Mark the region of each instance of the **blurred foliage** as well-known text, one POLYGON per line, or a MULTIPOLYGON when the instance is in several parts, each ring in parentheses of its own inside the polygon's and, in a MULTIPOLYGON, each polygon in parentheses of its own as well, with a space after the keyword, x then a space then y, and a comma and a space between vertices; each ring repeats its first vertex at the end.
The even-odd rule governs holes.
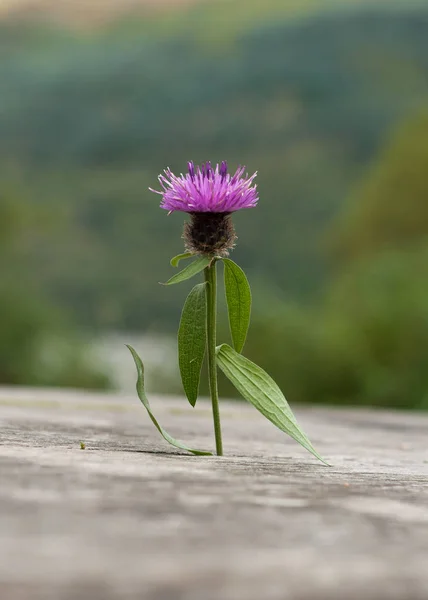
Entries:
POLYGON ((167 165, 180 172, 188 160, 229 160, 233 168, 240 162, 259 172, 260 208, 234 215, 240 242, 232 257, 246 269, 254 292, 254 320, 245 353, 276 377, 290 400, 423 407, 428 406, 427 359, 427 205, 428 117, 423 112, 388 139, 395 125, 428 105, 428 9, 425 2, 399 3, 294 1, 224 2, 224 10, 209 2, 159 18, 127 19, 94 33, 66 32, 51 28, 7 24, 0 27, 0 194, 0 257, 2 261, 1 314, 0 356, 3 381, 45 382, 89 385, 89 379, 103 385, 91 368, 85 373, 78 340, 54 353, 58 339, 70 339, 74 324, 94 330, 175 331, 187 289, 167 290, 156 285, 170 276, 169 257, 182 251, 182 214, 166 216, 147 187, 155 187, 157 174, 167 165), (20 375, 14 374, 20 356, 20 375))
POLYGON ((265 318, 259 318, 253 323, 245 353, 267 369, 294 402, 360 404, 428 409, 428 245, 422 250, 400 254, 388 253, 371 262, 349 272, 337 285, 322 310, 310 311, 290 307, 265 318))
POLYGON ((427 173, 428 157, 428 112, 424 111, 415 118, 401 126, 393 135, 393 139, 383 152, 381 158, 356 190, 349 207, 333 226, 338 230, 330 246, 336 259, 342 263, 371 257, 376 254, 391 249, 408 249, 415 245, 420 245, 420 241, 428 238, 428 177, 427 173))
POLYGON ((326 290, 323 305, 315 310, 287 309, 257 320, 253 327, 246 349, 247 354, 267 367, 291 397, 300 401, 380 405, 428 409, 428 171, 428 118, 424 112, 399 129, 356 194, 352 196, 331 231, 339 265, 337 273, 326 290))
MULTIPOLYGON (((276 293, 308 302, 314 302, 324 283, 328 266, 318 240, 361 171, 374 155, 386 131, 398 119, 425 102, 428 90, 428 38, 425 25, 428 12, 422 7, 406 11, 378 10, 323 12, 322 17, 269 23, 269 10, 260 26, 255 20, 235 38, 233 49, 220 53, 208 43, 192 41, 178 25, 175 36, 155 37, 146 34, 148 22, 135 20, 131 32, 125 24, 89 35, 68 33, 62 37, 49 29, 44 36, 33 29, 22 50, 23 33, 15 36, 9 24, 0 63, 0 157, 4 168, 26 182, 27 198, 41 210, 62 212, 62 225, 33 243, 30 270, 55 302, 69 310, 80 325, 103 328, 140 329, 152 326, 169 330, 177 323, 182 299, 156 287, 156 282, 168 276, 168 257, 181 251, 180 231, 183 215, 166 216, 158 207, 158 198, 146 190, 165 166, 182 171, 186 160, 229 159, 232 167, 241 162, 260 172, 261 209, 236 215, 239 242, 235 259, 276 293)), ((204 3, 190 11, 201 27, 207 27, 212 8, 204 3)))
MULTIPOLYGON (((36 230, 38 235, 43 235, 43 231, 40 227, 39 217, 32 206, 23 201, 19 191, 3 182, 0 206, 0 329, 0 384, 17 384, 50 385, 91 388, 105 388, 109 386, 109 380, 89 359, 81 342, 72 329, 65 316, 43 293, 28 274, 27 253, 32 246, 31 242, 36 230)), ((49 218, 42 220, 45 224, 50 222, 49 218)))

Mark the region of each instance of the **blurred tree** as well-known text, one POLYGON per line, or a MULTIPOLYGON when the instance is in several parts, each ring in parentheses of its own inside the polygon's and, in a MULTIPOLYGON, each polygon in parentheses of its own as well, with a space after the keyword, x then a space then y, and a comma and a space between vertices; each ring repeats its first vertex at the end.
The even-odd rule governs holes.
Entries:
POLYGON ((428 409, 428 243, 406 252, 386 252, 369 261, 357 263, 337 280, 328 292, 324 306, 315 311, 290 306, 266 317, 259 317, 254 321, 244 353, 267 369, 279 384, 290 401, 316 403, 370 405, 428 409))
POLYGON ((288 308, 257 321, 249 337, 246 352, 270 371, 292 399, 308 402, 350 403, 428 409, 428 113, 422 113, 407 122, 395 133, 364 181, 350 198, 330 232, 340 269, 325 291, 324 304, 315 311, 288 308))
POLYGON ((373 259, 358 262, 338 279, 329 294, 325 311, 330 318, 346 324, 346 344, 343 349, 351 359, 355 376, 358 381, 358 402, 399 407, 428 408, 428 240, 416 242, 407 251, 393 250, 377 254, 373 259))
POLYGON ((18 189, 2 181, 0 192, 0 384, 66 385, 75 387, 100 388, 108 387, 109 383, 107 376, 100 372, 97 367, 86 362, 86 357, 78 337, 73 334, 65 315, 49 301, 35 283, 35 279, 29 271, 25 255, 34 225, 38 221, 38 235, 43 235, 40 226, 40 215, 36 215, 34 206, 23 200, 18 189))
POLYGON ((408 249, 428 238, 428 109, 406 122, 396 130, 367 177, 357 189, 334 224, 332 232, 333 237, 332 246, 341 264, 347 265, 350 260, 367 258, 390 249, 408 249))
POLYGON ((351 325, 349 332, 354 355, 358 360, 354 367, 359 373, 361 396, 369 402, 399 406, 428 407, 428 126, 428 111, 423 111, 405 122, 395 131, 365 180, 351 197, 342 214, 337 220, 332 231, 333 246, 340 265, 340 271, 328 294, 327 311, 337 315, 351 325))

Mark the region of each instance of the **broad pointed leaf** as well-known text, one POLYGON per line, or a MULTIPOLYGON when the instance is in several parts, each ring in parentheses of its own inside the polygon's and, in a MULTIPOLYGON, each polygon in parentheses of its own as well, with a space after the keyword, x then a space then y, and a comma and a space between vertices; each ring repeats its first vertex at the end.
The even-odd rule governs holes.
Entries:
POLYGON ((195 260, 188 265, 181 271, 169 279, 164 285, 170 285, 179 283, 188 279, 199 273, 210 264, 212 258, 207 256, 198 256, 195 260))
POLYGON ((193 256, 194 256, 191 252, 187 252, 185 253, 184 253, 174 256, 170 261, 171 266, 176 267, 177 267, 180 261, 183 260, 187 259, 193 256))
POLYGON ((242 350, 245 342, 250 321, 251 307, 251 291, 248 281, 244 272, 236 263, 229 259, 223 259, 224 267, 224 284, 228 310, 229 324, 234 348, 239 354, 242 350))
POLYGON ((137 370, 138 377, 136 387, 138 396, 148 413, 151 420, 166 441, 177 448, 182 449, 196 455, 202 456, 205 455, 213 455, 210 452, 193 449, 190 448, 173 438, 162 428, 153 414, 147 397, 145 392, 144 381, 144 366, 136 351, 129 345, 127 346, 133 357, 137 370))
POLYGON ((189 294, 185 302, 182 312, 178 334, 178 346, 179 364, 180 372, 184 390, 191 405, 195 406, 198 395, 200 378, 200 374, 206 349, 207 331, 206 315, 207 311, 206 288, 206 283, 202 283, 195 286, 189 294))
POLYGON ((283 394, 275 382, 265 371, 249 360, 238 353, 225 343, 216 349, 217 363, 219 367, 244 398, 252 404, 269 420, 280 429, 289 435, 322 462, 328 465, 316 451, 307 437, 299 426, 283 394))

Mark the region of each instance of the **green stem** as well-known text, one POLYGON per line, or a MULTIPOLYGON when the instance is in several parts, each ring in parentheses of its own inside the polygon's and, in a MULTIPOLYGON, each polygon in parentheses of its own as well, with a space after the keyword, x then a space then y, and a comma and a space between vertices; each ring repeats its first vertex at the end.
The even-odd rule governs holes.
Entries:
POLYGON ((207 284, 207 342, 208 368, 209 383, 212 406, 216 447, 216 452, 218 456, 223 456, 223 451, 220 419, 217 377, 216 352, 216 329, 217 307, 217 291, 216 268, 216 262, 214 258, 210 266, 206 267, 204 271, 205 277, 207 284))

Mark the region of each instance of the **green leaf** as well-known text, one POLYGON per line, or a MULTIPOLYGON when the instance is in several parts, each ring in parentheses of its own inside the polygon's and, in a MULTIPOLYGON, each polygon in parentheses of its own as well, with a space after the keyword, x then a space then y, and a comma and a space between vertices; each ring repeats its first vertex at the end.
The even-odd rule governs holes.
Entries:
POLYGON ((164 285, 170 285, 182 282, 192 277, 200 272, 211 263, 212 258, 207 256, 200 256, 192 262, 181 271, 169 279, 164 285))
POLYGON ((195 455, 204 456, 212 456, 210 452, 192 449, 171 437, 160 425, 153 414, 147 397, 145 392, 144 383, 144 367, 142 362, 136 351, 129 345, 127 346, 133 357, 137 370, 138 377, 136 387, 138 396, 148 413, 153 423, 166 441, 178 448, 189 452, 195 455))
POLYGON ((191 405, 195 406, 198 395, 201 370, 206 348, 207 332, 206 313, 207 309, 206 290, 206 283, 202 283, 195 286, 189 294, 185 302, 182 312, 178 334, 178 344, 179 364, 180 372, 184 390, 191 405))
POLYGON ((184 253, 174 256, 170 261, 171 266, 176 267, 177 267, 180 261, 183 260, 187 259, 193 256, 194 256, 194 254, 190 252, 185 252, 187 253, 184 253))
POLYGON ((229 324, 234 348, 239 354, 244 346, 250 321, 251 307, 251 291, 248 281, 244 272, 236 263, 229 259, 223 259, 224 267, 224 284, 228 310, 229 324))
POLYGON ((217 364, 223 372, 244 398, 252 404, 269 420, 280 429, 289 435, 326 465, 328 464, 316 451, 307 437, 300 428, 283 394, 275 382, 265 371, 249 360, 236 352, 230 346, 224 344, 216 348, 217 364))

